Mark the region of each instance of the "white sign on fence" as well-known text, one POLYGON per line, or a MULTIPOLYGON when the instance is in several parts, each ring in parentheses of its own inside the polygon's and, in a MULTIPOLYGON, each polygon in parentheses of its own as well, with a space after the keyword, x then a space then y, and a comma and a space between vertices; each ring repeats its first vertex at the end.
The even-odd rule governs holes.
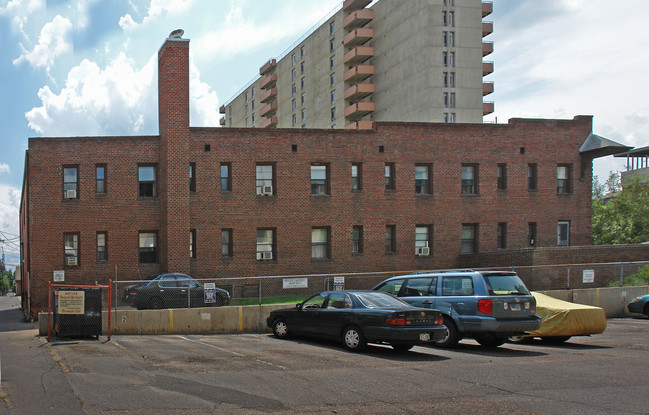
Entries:
POLYGON ((594 270, 583 270, 582 276, 583 280, 583 283, 594 283, 594 280, 595 274, 594 270))
POLYGON ((63 270, 59 270, 61 271, 53 271, 53 281, 56 282, 64 282, 65 279, 64 274, 65 276, 65 271, 63 270))
POLYGON ((215 303, 216 301, 216 288, 215 283, 204 283, 204 303, 215 303))
POLYGON ((345 286, 345 277, 334 277, 334 290, 337 291, 343 291, 345 286))
POLYGON ((305 288, 308 288, 308 278, 285 278, 287 279, 283 279, 283 289, 305 288))

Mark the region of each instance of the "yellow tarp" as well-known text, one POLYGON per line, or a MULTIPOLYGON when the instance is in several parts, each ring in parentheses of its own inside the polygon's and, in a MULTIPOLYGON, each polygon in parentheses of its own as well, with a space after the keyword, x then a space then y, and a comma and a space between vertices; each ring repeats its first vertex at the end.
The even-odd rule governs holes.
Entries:
POLYGON ((537 302, 537 309, 536 314, 542 318, 542 326, 537 330, 529 332, 530 335, 539 337, 548 336, 573 336, 602 333, 606 328, 606 316, 604 310, 598 307, 572 303, 557 299, 537 292, 532 292, 537 302))

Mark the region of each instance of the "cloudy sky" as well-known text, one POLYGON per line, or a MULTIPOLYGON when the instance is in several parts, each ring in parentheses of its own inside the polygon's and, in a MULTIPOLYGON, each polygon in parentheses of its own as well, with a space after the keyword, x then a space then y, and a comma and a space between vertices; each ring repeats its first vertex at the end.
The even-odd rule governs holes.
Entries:
MULTIPOLYGON (((67 136, 157 134, 157 53, 167 35, 176 28, 183 28, 191 42, 191 124, 195 126, 218 126, 218 108, 258 73, 258 69, 268 58, 280 55, 302 35, 340 5, 342 0, 46 0, 0 0, 0 233, 8 263, 18 262, 19 205, 28 136, 67 136)), ((634 147, 649 146, 649 1, 641 0, 599 0, 494 0, 494 13, 484 20, 494 20, 494 33, 485 39, 495 43, 495 52, 486 58, 495 62, 495 71, 486 80, 495 82, 495 93, 486 99, 495 101, 496 110, 486 121, 506 122, 511 117, 571 118, 581 114, 594 115, 594 133, 634 147)), ((595 174, 604 180, 609 172, 623 169, 621 160, 608 157, 595 163, 595 174)))

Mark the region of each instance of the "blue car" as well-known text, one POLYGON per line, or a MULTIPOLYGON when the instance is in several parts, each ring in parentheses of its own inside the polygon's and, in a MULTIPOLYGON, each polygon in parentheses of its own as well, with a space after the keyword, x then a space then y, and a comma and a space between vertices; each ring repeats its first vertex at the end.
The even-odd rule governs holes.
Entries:
POLYGON ((645 294, 634 298, 627 306, 629 312, 634 313, 640 313, 649 316, 649 294, 645 294))
POLYGON ((435 342, 438 347, 452 347, 463 338, 472 338, 485 347, 496 347, 504 344, 508 337, 520 336, 537 329, 541 326, 541 318, 536 315, 536 301, 516 273, 507 271, 446 270, 448 271, 430 272, 393 277, 376 286, 373 290, 392 294, 415 307, 432 308, 439 310, 443 315, 443 323, 446 329, 445 337, 435 342))

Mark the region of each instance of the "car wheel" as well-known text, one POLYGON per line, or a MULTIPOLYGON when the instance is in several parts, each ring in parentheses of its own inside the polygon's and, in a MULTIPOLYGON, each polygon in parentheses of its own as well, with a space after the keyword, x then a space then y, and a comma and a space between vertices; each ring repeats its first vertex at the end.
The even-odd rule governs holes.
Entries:
POLYGON ((459 342, 460 338, 459 332, 451 318, 444 316, 443 319, 443 324, 446 329, 444 337, 440 340, 435 341, 435 345, 439 347, 445 348, 449 348, 455 346, 459 342))
POLYGON ((491 335, 482 335, 484 336, 479 336, 474 339, 482 346, 492 348, 500 346, 505 343, 507 339, 506 337, 502 337, 491 335))
POLYGON ((288 337, 289 333, 289 330, 286 321, 283 319, 278 319, 274 321, 272 330, 274 335, 279 338, 284 338, 288 337))
POLYGON ((150 309, 160 309, 164 308, 163 305, 163 303, 161 299, 157 297, 151 298, 148 305, 150 309))
POLYGON ((391 344, 391 346, 395 351, 404 352, 409 350, 413 348, 414 346, 414 344, 391 344))
POLYGON ((358 352, 363 351, 366 347, 367 343, 365 338, 361 331, 355 326, 350 326, 344 329, 343 336, 343 342, 346 349, 351 351, 358 352))
POLYGON ((571 338, 571 336, 548 336, 546 337, 541 337, 541 340, 546 343, 551 344, 561 344, 565 342, 571 338))
POLYGON ((532 342, 533 337, 527 336, 512 336, 507 339, 508 343, 521 344, 528 344, 532 342))

